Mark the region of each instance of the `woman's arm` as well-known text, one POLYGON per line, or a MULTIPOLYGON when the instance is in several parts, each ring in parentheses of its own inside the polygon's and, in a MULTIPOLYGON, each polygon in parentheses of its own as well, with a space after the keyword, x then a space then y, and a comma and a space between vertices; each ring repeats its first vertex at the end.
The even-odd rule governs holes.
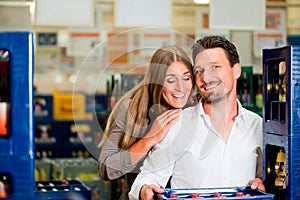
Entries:
POLYGON ((156 118, 150 129, 145 137, 141 139, 131 146, 130 149, 126 150, 119 148, 120 141, 122 140, 124 133, 123 129, 119 127, 116 123, 113 124, 108 135, 108 137, 102 147, 99 158, 99 173, 100 177, 108 179, 115 179, 120 177, 128 173, 133 171, 137 165, 146 155, 153 146, 161 141, 164 137, 172 125, 179 120, 180 116, 181 110, 168 110, 156 118))
POLYGON ((119 148, 119 144, 122 138, 124 133, 123 129, 120 128, 114 123, 111 128, 107 138, 101 148, 99 158, 99 165, 98 165, 100 177, 107 180, 108 179, 112 180, 118 178, 131 171, 135 168, 135 165, 132 165, 130 156, 130 152, 127 150, 123 150, 119 148))

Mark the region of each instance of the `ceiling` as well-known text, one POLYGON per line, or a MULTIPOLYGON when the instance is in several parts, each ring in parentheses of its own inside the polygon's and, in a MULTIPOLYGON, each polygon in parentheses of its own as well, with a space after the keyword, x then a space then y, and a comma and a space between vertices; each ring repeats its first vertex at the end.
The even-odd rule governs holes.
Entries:
MULTIPOLYGON (((172 3, 176 5, 194 5, 196 4, 192 1, 194 0, 172 0, 172 3)), ((96 4, 113 4, 114 2, 114 0, 94 0, 96 4)), ((0 2, 33 2, 36 0, 0 0, 0 2)))

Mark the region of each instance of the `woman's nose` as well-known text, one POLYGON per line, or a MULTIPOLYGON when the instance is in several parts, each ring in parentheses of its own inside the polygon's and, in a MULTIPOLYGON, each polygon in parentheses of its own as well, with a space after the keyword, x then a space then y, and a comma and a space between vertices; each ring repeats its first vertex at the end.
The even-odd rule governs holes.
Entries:
POLYGON ((175 88, 177 91, 182 91, 186 88, 185 84, 186 85, 183 81, 178 81, 175 88))

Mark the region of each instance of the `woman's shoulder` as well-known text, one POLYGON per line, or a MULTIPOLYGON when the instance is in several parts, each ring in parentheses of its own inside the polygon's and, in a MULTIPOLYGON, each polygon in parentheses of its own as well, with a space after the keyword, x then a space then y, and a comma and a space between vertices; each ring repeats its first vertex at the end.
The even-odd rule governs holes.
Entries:
POLYGON ((120 127, 124 127, 124 125, 127 119, 128 111, 129 107, 130 99, 121 99, 115 106, 112 113, 115 123, 120 127))

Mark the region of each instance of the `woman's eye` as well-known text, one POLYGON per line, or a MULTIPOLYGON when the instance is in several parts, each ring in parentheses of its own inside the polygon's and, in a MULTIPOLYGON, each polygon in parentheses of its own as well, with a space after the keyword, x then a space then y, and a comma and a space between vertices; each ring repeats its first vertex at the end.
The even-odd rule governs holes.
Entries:
POLYGON ((182 80, 188 81, 192 78, 190 76, 186 76, 182 78, 184 79, 182 80))
POLYGON ((173 79, 167 79, 166 81, 169 83, 173 83, 177 80, 175 79, 171 78, 173 79))

